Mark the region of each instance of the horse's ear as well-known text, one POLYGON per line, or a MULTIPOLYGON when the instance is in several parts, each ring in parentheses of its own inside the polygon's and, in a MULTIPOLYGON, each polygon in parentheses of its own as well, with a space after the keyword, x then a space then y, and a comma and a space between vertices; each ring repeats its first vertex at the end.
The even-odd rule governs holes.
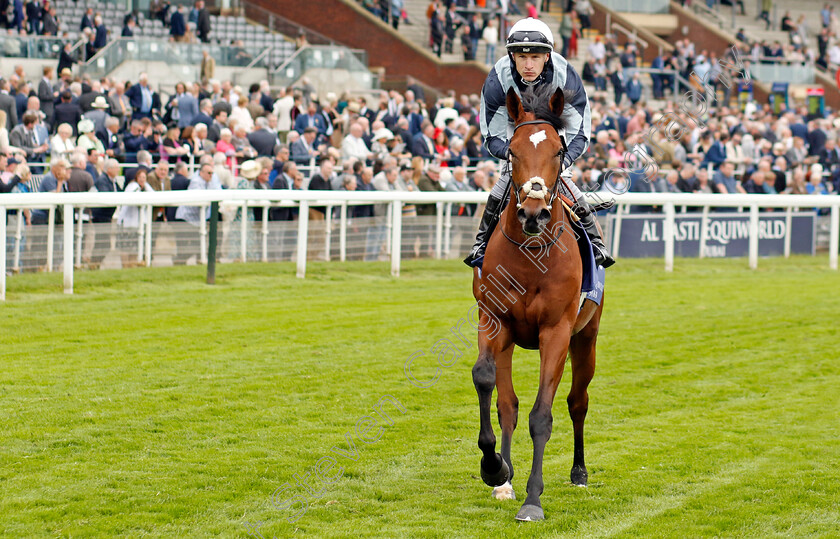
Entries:
POLYGON ((514 123, 518 123, 519 118, 524 114, 524 110, 522 106, 521 101, 514 88, 512 86, 508 91, 506 97, 506 105, 509 117, 514 123))
POLYGON ((563 88, 558 88, 552 96, 550 100, 550 108, 552 112, 559 116, 562 115, 565 103, 565 97, 563 88))

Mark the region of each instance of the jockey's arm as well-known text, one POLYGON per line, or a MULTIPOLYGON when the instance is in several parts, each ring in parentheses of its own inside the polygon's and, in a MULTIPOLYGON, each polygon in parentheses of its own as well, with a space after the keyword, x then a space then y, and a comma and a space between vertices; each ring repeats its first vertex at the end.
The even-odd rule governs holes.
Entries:
POLYGON ((585 153, 591 137, 591 113, 587 95, 578 73, 568 64, 564 88, 567 97, 562 116, 567 126, 565 135, 568 151, 564 161, 565 166, 569 167, 579 157, 585 153))
POLYGON ((489 153, 493 156, 500 159, 506 159, 509 142, 508 137, 508 115, 506 107, 506 96, 494 68, 486 80, 481 93, 481 104, 479 118, 480 129, 484 140, 484 144, 489 153))

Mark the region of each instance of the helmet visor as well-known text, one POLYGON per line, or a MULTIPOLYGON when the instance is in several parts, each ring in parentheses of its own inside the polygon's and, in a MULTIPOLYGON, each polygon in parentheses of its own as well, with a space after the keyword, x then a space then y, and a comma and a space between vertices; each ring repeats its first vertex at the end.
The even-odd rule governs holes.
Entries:
MULTIPOLYGON (((519 31, 515 32, 508 37, 506 47, 509 50, 533 49, 535 52, 539 50, 549 51, 553 50, 553 46, 542 32, 533 31, 519 31)), ((532 52, 529 50, 522 50, 522 52, 532 52)))

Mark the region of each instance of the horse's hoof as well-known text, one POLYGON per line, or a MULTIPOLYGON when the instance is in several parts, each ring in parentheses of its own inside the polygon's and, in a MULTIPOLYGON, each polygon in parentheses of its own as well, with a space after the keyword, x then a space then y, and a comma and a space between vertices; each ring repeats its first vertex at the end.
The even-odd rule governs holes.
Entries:
POLYGON ((494 487, 500 486, 507 482, 510 478, 510 471, 506 462, 501 458, 500 454, 496 453, 496 457, 501 464, 498 470, 494 472, 488 472, 485 468, 484 458, 482 457, 480 466, 481 476, 482 480, 489 486, 494 487))
POLYGON ((581 466, 574 466, 571 471, 571 482, 575 485, 581 487, 586 487, 588 482, 588 473, 585 467, 581 466))
POLYGON ((516 520, 528 522, 536 521, 540 521, 544 520, 544 513, 542 508, 538 506, 532 505, 523 505, 519 512, 518 512, 516 516, 516 520))
POLYGON ((492 495, 495 499, 503 501, 504 500, 514 500, 516 499, 514 491, 509 481, 502 485, 494 488, 492 492, 492 495))

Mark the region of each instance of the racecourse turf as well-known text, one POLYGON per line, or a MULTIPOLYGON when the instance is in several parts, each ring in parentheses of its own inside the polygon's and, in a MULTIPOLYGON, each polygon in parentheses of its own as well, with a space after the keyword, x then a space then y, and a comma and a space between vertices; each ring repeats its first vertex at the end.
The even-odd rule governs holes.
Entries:
POLYGON ((7 304, 0 306, 0 536, 5 537, 505 537, 840 537, 840 368, 837 351, 840 278, 823 257, 761 260, 757 271, 749 271, 744 260, 677 260, 673 274, 663 273, 661 260, 623 260, 608 272, 606 303, 586 427, 589 488, 571 486, 572 436, 565 400, 571 374, 568 367, 554 406, 554 431, 545 456, 544 523, 518 523, 513 518, 523 499, 532 448, 526 420, 537 389, 538 354, 519 350, 514 355, 514 383, 520 398, 520 423, 512 444, 517 501, 497 502, 479 478, 478 409, 470 371, 476 355, 475 332, 468 333, 471 347, 427 389, 410 384, 403 371, 406 360, 420 350, 411 373, 421 382, 435 375, 432 345, 448 336, 462 346, 449 330, 472 306, 470 274, 459 262, 406 262, 400 278, 392 279, 384 263, 312 263, 306 280, 296 279, 291 264, 221 265, 215 287, 203 283, 203 267, 76 272, 76 295, 61 294, 61 274, 32 274, 9 277, 7 304), (333 483, 316 480, 316 468, 333 483))

